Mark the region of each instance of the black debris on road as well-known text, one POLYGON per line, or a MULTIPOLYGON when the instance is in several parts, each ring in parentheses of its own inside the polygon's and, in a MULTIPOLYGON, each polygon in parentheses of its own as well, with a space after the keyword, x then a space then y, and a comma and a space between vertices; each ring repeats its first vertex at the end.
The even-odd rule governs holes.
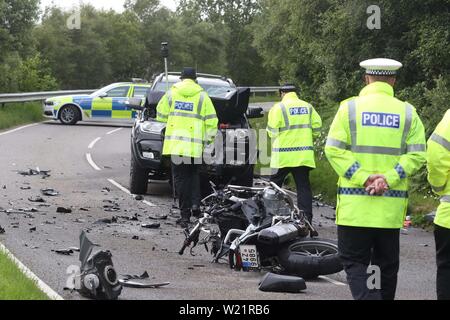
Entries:
POLYGON ((160 228, 161 224, 160 226, 160 223, 153 223, 151 224, 142 224, 141 227, 147 229, 156 229, 160 228))
POLYGON ((105 212, 116 212, 121 211, 120 205, 116 202, 111 200, 105 200, 102 202, 106 203, 103 207, 105 212))
POLYGON ((28 201, 36 203, 44 203, 46 202, 42 197, 38 196, 34 197, 32 197, 28 198, 28 201))
POLYGON ((59 249, 55 250, 53 250, 51 251, 61 255, 71 255, 75 252, 71 249, 59 249))
POLYGON ((97 220, 94 224, 109 224, 116 223, 118 222, 117 217, 112 216, 114 217, 110 218, 105 218, 97 220))
POLYGON ((58 207, 56 212, 59 213, 66 213, 64 214, 72 213, 72 209, 68 208, 60 207, 58 207))
POLYGON ((38 176, 38 175, 42 176, 42 179, 46 179, 46 178, 50 177, 50 170, 41 170, 38 168, 34 169, 29 169, 25 171, 17 171, 17 173, 23 176, 38 176))

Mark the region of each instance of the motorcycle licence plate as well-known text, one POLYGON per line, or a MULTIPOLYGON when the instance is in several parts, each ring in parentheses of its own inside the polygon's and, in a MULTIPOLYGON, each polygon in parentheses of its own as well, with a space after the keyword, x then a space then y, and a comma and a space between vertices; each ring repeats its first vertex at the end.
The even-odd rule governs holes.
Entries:
POLYGON ((240 251, 242 262, 242 264, 243 268, 256 269, 260 268, 259 267, 259 258, 257 249, 255 245, 244 245, 240 246, 240 251))

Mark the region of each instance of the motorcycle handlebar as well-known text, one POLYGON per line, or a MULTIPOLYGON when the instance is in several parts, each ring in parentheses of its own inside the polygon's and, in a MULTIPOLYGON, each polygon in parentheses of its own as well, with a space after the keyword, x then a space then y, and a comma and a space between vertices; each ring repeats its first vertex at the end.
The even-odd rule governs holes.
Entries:
POLYGON ((178 253, 180 254, 178 255, 183 255, 185 250, 187 247, 186 243, 185 245, 184 243, 183 246, 178 253))
POLYGON ((180 254, 178 255, 183 255, 186 248, 191 245, 192 241, 193 242, 200 232, 200 227, 202 224, 200 221, 185 240, 182 247, 178 253, 180 254))

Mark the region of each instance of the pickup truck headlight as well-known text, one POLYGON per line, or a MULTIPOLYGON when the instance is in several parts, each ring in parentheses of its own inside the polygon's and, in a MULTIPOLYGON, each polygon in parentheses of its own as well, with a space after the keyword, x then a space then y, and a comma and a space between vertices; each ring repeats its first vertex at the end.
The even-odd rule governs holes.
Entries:
POLYGON ((147 122, 143 122, 139 127, 141 131, 148 133, 157 134, 161 134, 161 133, 164 129, 166 126, 166 124, 165 123, 150 121, 145 121, 147 122))

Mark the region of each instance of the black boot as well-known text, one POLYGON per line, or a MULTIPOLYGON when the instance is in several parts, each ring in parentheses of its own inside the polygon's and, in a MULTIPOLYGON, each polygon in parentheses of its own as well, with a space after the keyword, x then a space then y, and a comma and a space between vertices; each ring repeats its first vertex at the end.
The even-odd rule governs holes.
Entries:
POLYGON ((180 225, 180 227, 184 229, 189 227, 191 212, 190 210, 185 210, 187 211, 182 210, 181 213, 181 218, 176 221, 176 223, 180 225))
POLYGON ((200 209, 197 205, 193 205, 192 210, 192 216, 196 218, 200 218, 201 217, 201 213, 202 213, 200 209))

